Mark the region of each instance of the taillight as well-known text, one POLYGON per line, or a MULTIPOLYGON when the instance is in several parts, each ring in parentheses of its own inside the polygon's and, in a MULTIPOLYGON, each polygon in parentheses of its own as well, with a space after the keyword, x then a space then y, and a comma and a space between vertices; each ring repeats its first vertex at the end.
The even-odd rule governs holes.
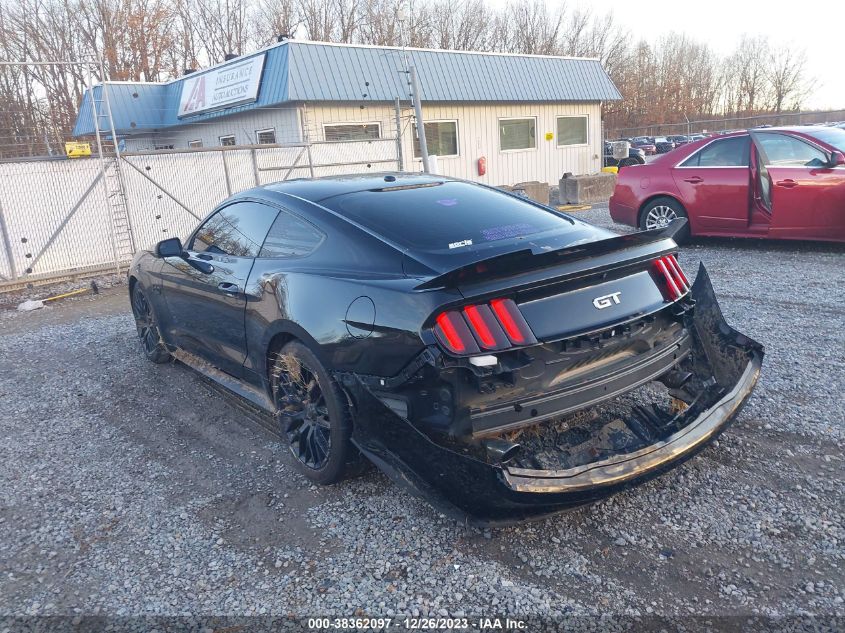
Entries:
POLYGON ((515 303, 509 299, 496 299, 491 302, 491 308, 502 325, 510 340, 515 345, 520 345, 528 343, 530 338, 533 343, 534 338, 528 325, 525 321, 515 303))
POLYGON ((687 293, 691 287, 676 258, 674 255, 667 255, 655 260, 654 267, 657 272, 659 278, 665 282, 667 299, 670 301, 676 301, 687 293))
POLYGON ((437 317, 435 331, 441 341, 447 348, 456 353, 471 353, 479 350, 474 342, 466 324, 458 313, 452 311, 442 313, 437 317))
POLYGON ((487 304, 470 305, 458 310, 449 310, 438 315, 435 321, 434 332, 439 342, 450 351, 457 354, 472 354, 481 351, 500 351, 511 347, 536 343, 536 339, 512 299, 496 299, 487 304))

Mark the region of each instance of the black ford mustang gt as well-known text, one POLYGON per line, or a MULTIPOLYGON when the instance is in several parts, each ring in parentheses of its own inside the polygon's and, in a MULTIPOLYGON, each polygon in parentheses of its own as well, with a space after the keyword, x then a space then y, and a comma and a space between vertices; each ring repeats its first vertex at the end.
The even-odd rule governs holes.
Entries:
POLYGON ((316 483, 336 482, 363 454, 396 482, 442 508, 481 523, 501 523, 538 516, 597 499, 656 475, 690 457, 722 431, 750 395, 759 374, 764 350, 724 322, 703 265, 692 286, 678 264, 673 234, 683 219, 664 229, 619 236, 530 201, 477 184, 436 176, 398 173, 283 182, 242 192, 221 204, 183 244, 173 237, 136 256, 129 272, 131 303, 146 356, 155 363, 177 358, 273 414, 300 470, 316 483))

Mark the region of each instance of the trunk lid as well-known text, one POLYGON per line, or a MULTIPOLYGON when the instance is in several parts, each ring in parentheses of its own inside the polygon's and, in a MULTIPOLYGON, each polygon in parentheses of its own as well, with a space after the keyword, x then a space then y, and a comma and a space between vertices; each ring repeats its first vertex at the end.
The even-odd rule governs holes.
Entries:
POLYGON ((459 290, 466 304, 481 304, 496 298, 512 298, 537 340, 544 342, 585 334, 637 319, 660 310, 667 305, 666 291, 654 269, 654 261, 678 248, 671 236, 684 222, 672 223, 669 228, 624 235, 549 251, 535 252, 527 249, 500 255, 459 267, 427 280, 419 285, 417 289, 451 288, 459 290))

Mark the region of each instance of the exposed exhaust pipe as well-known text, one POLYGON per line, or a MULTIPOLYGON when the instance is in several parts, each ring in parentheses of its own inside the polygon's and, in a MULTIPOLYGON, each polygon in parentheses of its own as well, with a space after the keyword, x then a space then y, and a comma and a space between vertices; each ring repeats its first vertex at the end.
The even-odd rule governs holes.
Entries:
POLYGON ((521 445, 502 439, 494 438, 483 441, 487 452, 488 460, 492 463, 504 464, 514 458, 522 449, 521 445))

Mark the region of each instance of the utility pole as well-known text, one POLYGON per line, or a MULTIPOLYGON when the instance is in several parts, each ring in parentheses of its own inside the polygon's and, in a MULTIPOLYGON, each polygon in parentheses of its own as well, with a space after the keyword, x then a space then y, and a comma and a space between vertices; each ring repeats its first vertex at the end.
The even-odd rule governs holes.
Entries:
POLYGON ((411 82, 412 94, 415 111, 417 132, 420 146, 420 150, 423 166, 423 171, 430 174, 429 158, 423 119, 419 84, 416 71, 416 67, 412 65, 409 69, 411 82))

